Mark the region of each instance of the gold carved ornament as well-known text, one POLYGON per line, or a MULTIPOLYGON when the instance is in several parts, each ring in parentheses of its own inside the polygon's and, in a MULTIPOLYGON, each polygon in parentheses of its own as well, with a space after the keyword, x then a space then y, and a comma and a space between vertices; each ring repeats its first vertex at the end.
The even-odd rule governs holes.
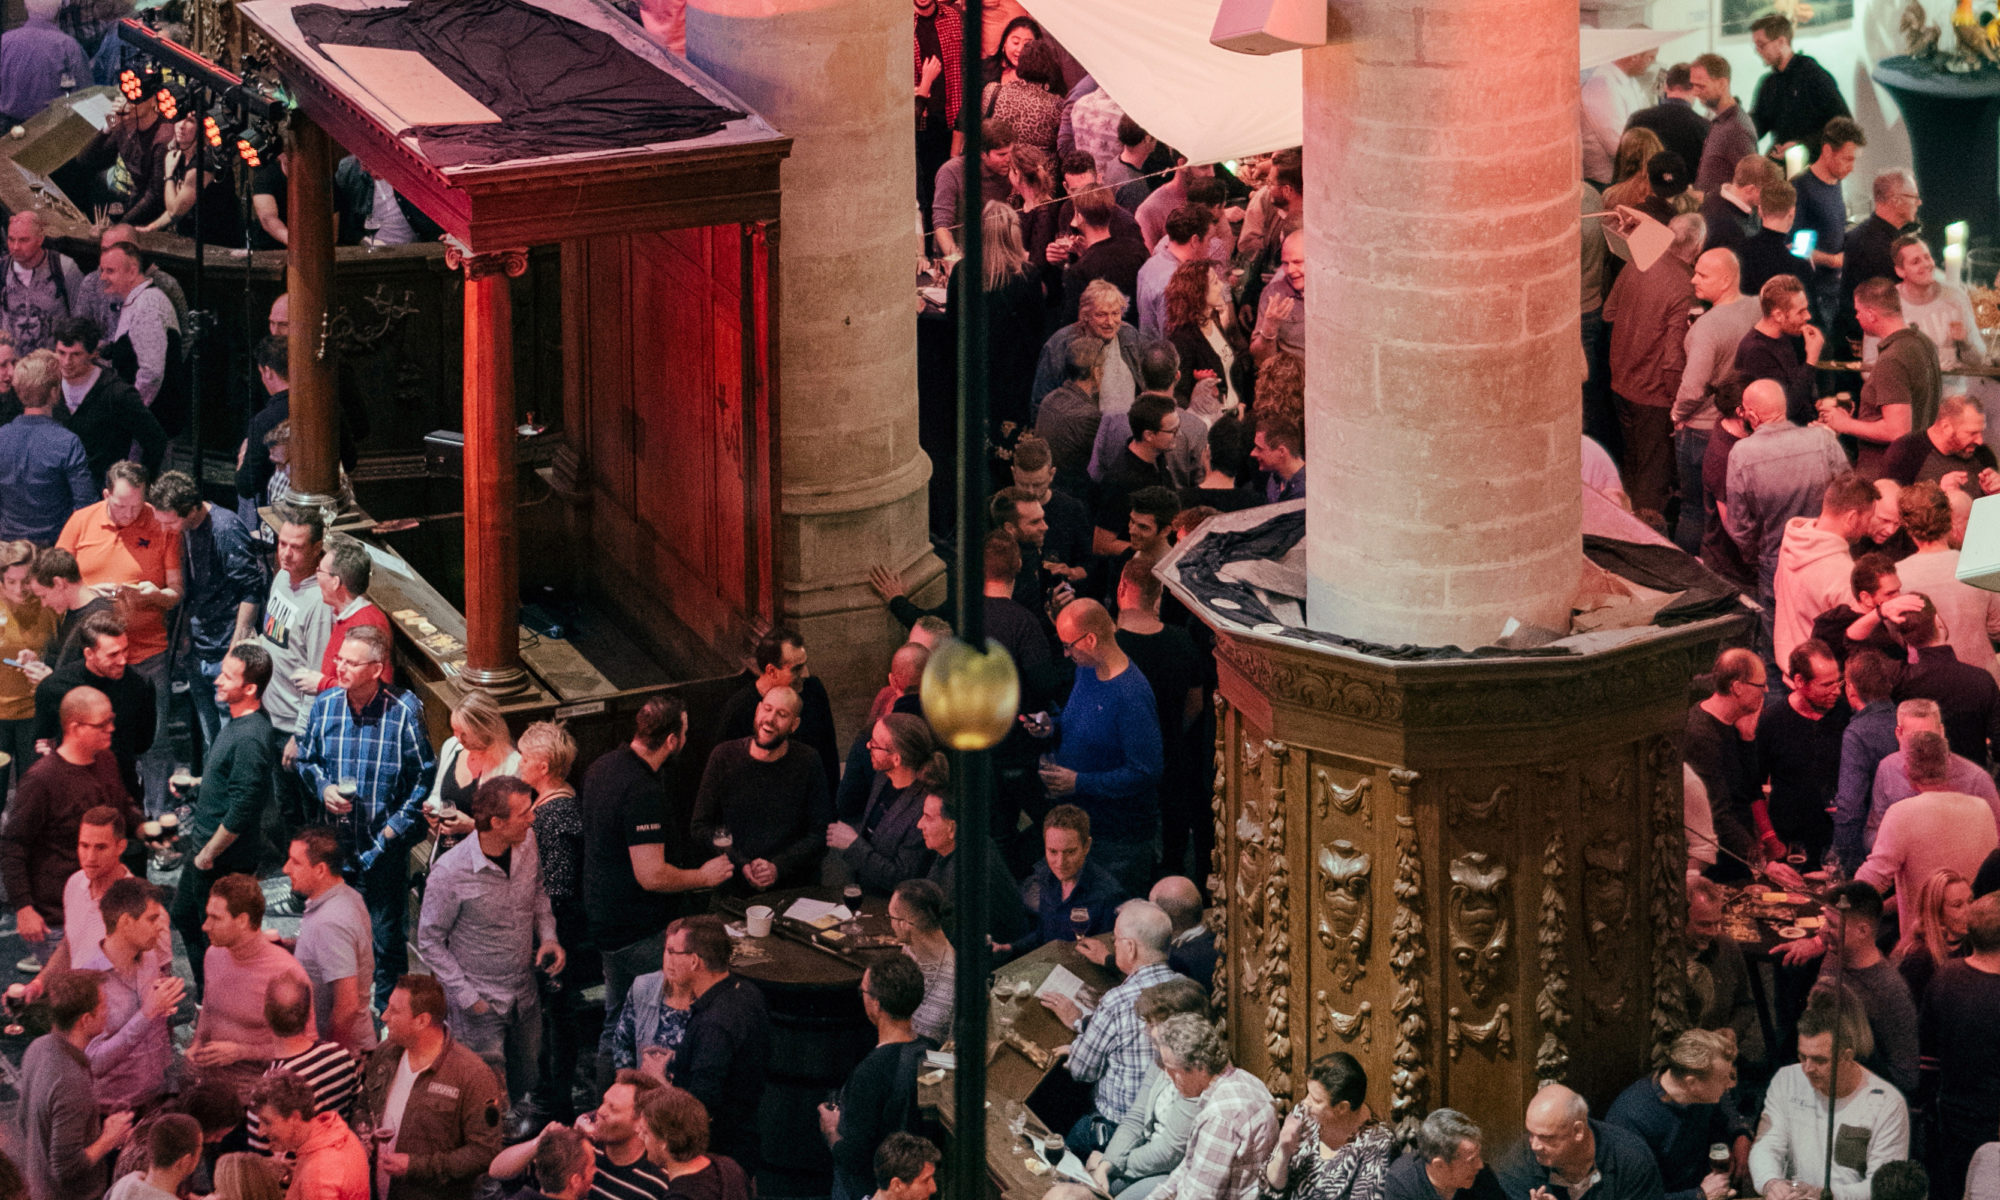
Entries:
POLYGON ((1671 1044, 1691 1023, 1686 1009, 1685 866, 1687 861, 1684 804, 1681 792, 1682 760, 1679 748, 1669 737, 1656 737, 1647 755, 1647 768, 1651 775, 1652 811, 1652 863, 1650 895, 1653 989, 1651 1020, 1654 1041, 1652 1059, 1656 1066, 1664 1063, 1671 1044))
POLYGON ((1461 1020, 1461 1009, 1455 1005, 1449 1008, 1446 1039, 1449 1057, 1455 1061, 1459 1058, 1464 1043, 1469 1041, 1480 1046, 1492 1041, 1498 1055, 1512 1057, 1513 1052, 1511 1006, 1504 1002, 1497 1006, 1494 1016, 1482 1023, 1469 1023, 1461 1020))
POLYGON ((1354 1013, 1348 1014, 1335 1010, 1327 992, 1321 989, 1314 995, 1317 1006, 1314 1027, 1314 1036, 1317 1042, 1326 1042, 1332 1033, 1365 1047, 1373 1043, 1370 1025, 1373 1008, 1371 1001, 1362 1001, 1354 1013))
POLYGON ((1508 946, 1511 922, 1505 908, 1508 867, 1484 852, 1471 852, 1454 859, 1448 867, 1452 883, 1448 903, 1450 949, 1463 985, 1475 1004, 1483 1004, 1508 946))
POLYGON ((1212 999, 1213 1015, 1227 1033, 1230 925, 1228 918, 1229 873, 1229 835, 1228 748, 1231 735, 1228 719, 1230 704, 1219 692, 1214 698, 1216 714, 1216 736, 1211 806, 1215 832, 1209 892, 1221 914, 1221 920, 1214 923, 1217 961, 1212 999))
POLYGON ((1542 1080, 1561 1081, 1566 1075, 1570 1057, 1562 1032, 1572 1021, 1568 996, 1570 984, 1566 950, 1567 912, 1561 884, 1565 871, 1563 860, 1565 841, 1561 827, 1551 829, 1545 848, 1541 870, 1543 881, 1537 937, 1537 958, 1543 982, 1535 997, 1535 1013, 1544 1033, 1536 1055, 1536 1074, 1542 1080))
POLYGON ((1397 861, 1392 890, 1397 902, 1390 933, 1390 968, 1396 984, 1391 1009, 1395 1025, 1395 1040, 1392 1052, 1391 1117, 1396 1122, 1419 1119, 1428 1107, 1428 1075, 1424 1047, 1430 1034, 1425 1014, 1425 985, 1423 963, 1426 953, 1422 910, 1423 866, 1420 856, 1411 791, 1420 773, 1402 768, 1391 768, 1389 778, 1396 795, 1397 861))
POLYGON ((1372 928, 1370 882, 1371 856, 1345 840, 1337 840, 1318 849, 1317 859, 1323 897, 1318 924, 1318 938, 1332 956, 1331 970, 1337 987, 1351 993, 1356 982, 1365 975, 1372 928))

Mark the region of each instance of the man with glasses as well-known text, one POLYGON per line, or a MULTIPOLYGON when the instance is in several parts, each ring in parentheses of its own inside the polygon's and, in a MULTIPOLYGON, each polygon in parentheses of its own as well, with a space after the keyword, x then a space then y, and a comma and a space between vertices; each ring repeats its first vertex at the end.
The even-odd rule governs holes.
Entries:
POLYGON ((670 971, 687 974, 695 997, 680 1046, 668 1064, 668 1082, 690 1093, 705 1106, 710 1116, 710 1151, 728 1156, 754 1176, 761 1144, 757 1116, 768 1072, 771 1043, 769 1017, 761 991, 749 981, 730 972, 731 940, 719 918, 706 915, 676 920, 668 928, 665 951, 670 971))
MULTIPOLYGON (((162 525, 146 499, 151 473, 138 464, 122 460, 108 468, 103 502, 73 513, 56 545, 74 555, 85 584, 114 586, 128 627, 128 668, 153 689, 155 714, 163 724, 170 697, 167 612, 180 604, 184 594, 180 536, 162 525)), ((158 813, 166 806, 166 781, 173 768, 171 748, 151 725, 128 730, 129 737, 142 739, 144 799, 148 813, 158 813)))
POLYGON ((421 805, 430 789, 436 762, 424 725, 421 704, 411 692, 393 692, 385 683, 389 645, 387 634, 367 624, 347 630, 335 656, 336 685, 314 698, 298 741, 297 768, 309 791, 317 797, 353 855, 345 872, 361 892, 371 913, 375 959, 375 999, 382 1006, 407 964, 406 929, 408 834, 420 828, 421 805))
POLYGON ((1747 728, 1762 708, 1769 689, 1764 663, 1751 650, 1727 649, 1716 658, 1711 677, 1711 694, 1688 711, 1684 751, 1685 763, 1701 780, 1710 799, 1718 840, 1724 852, 1718 858, 1714 873, 1723 880, 1745 877, 1744 864, 1753 859, 1757 844, 1752 806, 1759 796, 1754 784, 1756 754, 1747 728))
POLYGON ((1070 698, 1059 714, 1058 741, 1053 761, 1041 769, 1041 779, 1052 801, 1075 804, 1089 816, 1097 841, 1097 860, 1131 894, 1143 894, 1153 878, 1153 845, 1159 834, 1158 786, 1165 767, 1160 725, 1151 685, 1118 643, 1116 624, 1103 606, 1092 600, 1075 600, 1061 610, 1056 619, 1057 635, 1077 669, 1070 698))
POLYGON ((1920 229, 1917 219, 1922 200, 1914 175, 1908 169, 1898 168, 1879 173, 1873 180, 1872 193, 1873 210, 1870 216, 1849 230, 1844 241, 1839 316, 1835 332, 1844 339, 1861 336, 1854 314, 1853 297, 1858 286, 1872 278, 1896 279, 1894 243, 1902 235, 1920 229))
POLYGON ((1774 13, 1760 17, 1751 24, 1752 40, 1759 57, 1771 71, 1759 80, 1750 111, 1758 136, 1770 135, 1773 141, 1769 153, 1780 160, 1791 145, 1805 144, 1809 160, 1818 156, 1828 122, 1852 115, 1832 75, 1812 57, 1792 50, 1793 24, 1789 18, 1774 13))
MULTIPOLYGON (((391 636, 391 626, 385 613, 365 596, 372 577, 372 563, 366 547, 350 537, 329 538, 315 573, 322 599, 333 618, 318 670, 303 667, 293 672, 293 684, 307 697, 338 686, 335 660, 348 632, 361 626, 373 627, 381 632, 386 646, 391 636)), ((385 655, 381 662, 381 681, 385 686, 393 682, 391 666, 385 655)))
POLYGON ((79 834, 84 817, 102 806, 118 813, 125 829, 133 828, 140 817, 121 779, 110 751, 115 722, 110 701, 94 687, 73 688, 62 700, 62 740, 56 751, 39 759, 20 779, 0 831, 0 880, 16 912, 18 929, 38 963, 46 964, 60 946, 65 919, 63 900, 69 877, 80 869, 79 834))
POLYGON ((46 753, 66 734, 65 698, 78 688, 89 688, 108 698, 117 726, 110 734, 110 749, 125 790, 134 796, 140 795, 138 763, 153 745, 157 697, 152 685, 130 668, 128 627, 121 618, 109 612, 94 614, 85 620, 78 634, 81 656, 47 675, 35 688, 35 733, 37 747, 46 753))
POLYGON ((860 984, 863 1012, 877 1032, 878 1043, 854 1068, 835 1102, 822 1103, 818 1110, 820 1129, 828 1143, 834 1163, 833 1200, 862 1200, 870 1193, 876 1152, 886 1137, 908 1125, 916 1108, 916 1076, 927 1052, 939 1044, 914 1032, 911 1019, 925 998, 925 979, 918 965, 906 958, 891 958, 866 968, 860 984))

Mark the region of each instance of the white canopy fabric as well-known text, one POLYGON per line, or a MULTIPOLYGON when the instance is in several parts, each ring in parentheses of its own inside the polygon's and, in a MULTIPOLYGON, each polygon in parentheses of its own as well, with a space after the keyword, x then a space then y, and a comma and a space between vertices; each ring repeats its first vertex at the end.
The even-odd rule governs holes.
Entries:
MULTIPOLYGON (((1219 49, 1208 41, 1217 13, 1217 0, 1021 0, 1030 14, 1072 54, 1138 124, 1195 162, 1221 161, 1303 144, 1302 66, 1299 54, 1247 55, 1219 49)), ((1669 43, 1689 31, 1583 28, 1579 69, 1586 71, 1619 58, 1669 43)))

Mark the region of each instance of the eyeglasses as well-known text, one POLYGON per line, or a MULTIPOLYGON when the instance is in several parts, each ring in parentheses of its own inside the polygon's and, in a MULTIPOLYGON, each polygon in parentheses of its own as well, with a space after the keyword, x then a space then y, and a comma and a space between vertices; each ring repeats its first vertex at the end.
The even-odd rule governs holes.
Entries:
POLYGON ((866 748, 871 751, 881 752, 886 754, 892 752, 893 747, 870 740, 866 744, 866 748))
POLYGON ((669 947, 663 948, 666 955, 679 957, 694 956, 695 952, 690 949, 669 947))
POLYGON ((80 724, 90 728, 101 730, 111 730, 115 724, 115 717, 108 717, 100 722, 80 722, 80 724))
POLYGON ((1064 653, 1069 653, 1086 638, 1090 638, 1096 635, 1092 633, 1086 633, 1073 640, 1062 640, 1059 636, 1064 653))

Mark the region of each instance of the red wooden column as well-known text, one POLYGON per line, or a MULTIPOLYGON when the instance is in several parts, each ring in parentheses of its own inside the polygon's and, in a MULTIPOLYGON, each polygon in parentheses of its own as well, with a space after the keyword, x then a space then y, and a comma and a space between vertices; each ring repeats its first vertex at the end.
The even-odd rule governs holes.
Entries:
POLYGON ((295 116, 292 128, 294 143, 288 181, 288 255, 287 284, 291 317, 288 339, 292 473, 298 502, 309 507, 331 507, 338 495, 337 403, 332 365, 324 356, 324 335, 333 299, 335 229, 332 202, 333 145, 325 131, 301 113, 295 116))
POLYGON ((510 279, 525 273, 526 250, 514 249, 469 255, 455 248, 448 251, 447 264, 465 272, 463 366, 466 664, 461 677, 470 684, 501 692, 516 690, 527 681, 519 659, 518 617, 519 587, 516 515, 516 408, 514 392, 510 279))

